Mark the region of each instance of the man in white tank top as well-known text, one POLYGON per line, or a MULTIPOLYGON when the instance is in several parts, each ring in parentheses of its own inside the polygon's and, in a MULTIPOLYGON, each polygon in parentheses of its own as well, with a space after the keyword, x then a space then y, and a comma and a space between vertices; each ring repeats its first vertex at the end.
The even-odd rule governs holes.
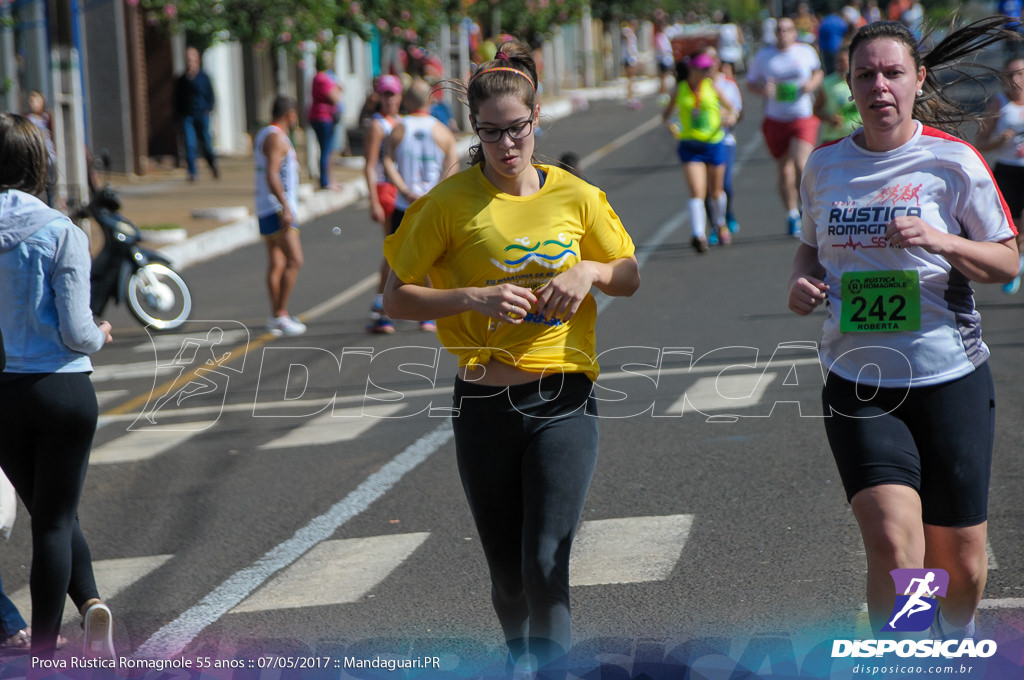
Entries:
POLYGON ((398 188, 394 217, 396 230, 406 209, 418 198, 427 192, 442 179, 449 176, 458 170, 459 161, 455 137, 448 127, 429 114, 430 98, 430 85, 422 80, 415 80, 405 94, 405 104, 411 112, 393 130, 387 141, 387 151, 383 160, 388 179, 398 188))
MULTIPOLYGON (((410 112, 392 131, 387 140, 383 162, 388 181, 395 185, 398 192, 392 217, 394 230, 398 229, 406 211, 416 199, 425 194, 439 182, 459 170, 459 160, 455 136, 447 125, 430 115, 430 85, 421 79, 413 81, 405 94, 405 105, 410 112)), ((420 330, 431 331, 436 329, 432 321, 420 322, 420 330)))
POLYGON ((267 330, 275 335, 300 335, 306 331, 306 325, 288 313, 287 304, 303 262, 303 254, 297 225, 299 173, 297 155, 288 135, 298 123, 297 103, 292 97, 278 96, 273 103, 271 123, 257 133, 254 143, 256 212, 261 235, 266 243, 268 255, 268 270, 267 281, 272 313, 267 322, 267 330))

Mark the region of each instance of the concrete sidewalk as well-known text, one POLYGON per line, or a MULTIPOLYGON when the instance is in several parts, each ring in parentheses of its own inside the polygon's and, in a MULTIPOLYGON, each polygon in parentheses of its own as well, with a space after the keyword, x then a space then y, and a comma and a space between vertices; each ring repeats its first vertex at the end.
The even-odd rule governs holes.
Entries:
MULTIPOLYGON (((199 160, 199 180, 188 183, 184 168, 155 166, 143 177, 112 176, 108 179, 122 199, 124 216, 143 229, 147 245, 166 255, 178 270, 260 240, 253 214, 253 160, 251 155, 218 158, 219 179, 214 179, 204 161, 199 160), (158 238, 164 235, 177 235, 176 243, 158 238)), ((333 168, 333 180, 338 189, 318 190, 305 177, 300 189, 299 224, 346 207, 366 197, 367 189, 363 173, 364 161, 362 157, 338 157, 333 168)), ((588 101, 603 99, 625 99, 625 80, 604 87, 564 92, 560 97, 543 100, 541 115, 549 119, 563 118, 587 106, 588 101)), ((651 79, 634 82, 634 90, 638 95, 649 96, 657 91, 657 80, 651 79)), ((476 137, 464 135, 459 138, 460 155, 464 155, 476 137)), ((300 165, 305 169, 303 145, 299 143, 300 165)))

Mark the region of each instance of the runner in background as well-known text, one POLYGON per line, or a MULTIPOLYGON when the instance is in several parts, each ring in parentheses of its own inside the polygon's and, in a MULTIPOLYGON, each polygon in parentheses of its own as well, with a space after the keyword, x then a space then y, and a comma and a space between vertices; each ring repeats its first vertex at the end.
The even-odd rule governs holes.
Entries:
POLYGON ((626 104, 629 109, 642 109, 642 103, 634 95, 634 81, 639 72, 640 63, 639 56, 638 38, 636 34, 637 21, 632 20, 622 23, 620 31, 621 41, 621 58, 627 83, 626 104))
POLYGON ((725 128, 735 124, 735 115, 725 96, 720 93, 712 76, 715 60, 708 52, 698 52, 677 67, 681 70, 677 75, 678 87, 675 101, 670 101, 662 113, 663 124, 668 125, 674 114, 678 115, 678 129, 671 128, 678 141, 677 153, 683 165, 683 171, 690 195, 687 205, 692 232, 691 245, 701 255, 709 250, 705 200, 710 202, 713 229, 719 243, 724 246, 731 244, 731 235, 726 225, 726 195, 724 191, 727 151, 724 141, 726 134, 725 128))
MULTIPOLYGON (((733 130, 742 116, 743 105, 742 92, 734 76, 733 64, 720 59, 714 47, 709 47, 705 50, 715 61, 716 65, 713 77, 717 89, 732 110, 732 116, 722 124, 726 134, 723 140, 726 150, 726 166, 723 186, 726 196, 726 226, 731 234, 735 234, 740 228, 734 212, 733 187, 733 177, 737 148, 737 140, 733 130)), ((713 244, 718 241, 717 233, 713 232, 709 236, 709 243, 713 244)), ((712 213, 710 201, 707 205, 709 217, 712 213)))
MULTIPOLYGON (((1017 242, 1019 251, 1024 243, 1020 234, 1022 212, 1024 208, 1024 58, 1012 58, 1005 64, 1003 78, 1004 90, 990 101, 979 129, 976 145, 981 151, 993 151, 994 166, 993 171, 994 177, 1006 201, 1018 232, 1017 242)), ((1021 288, 1021 273, 1024 269, 1024 254, 1021 254, 1017 275, 1011 281, 1003 286, 1003 291, 1008 294, 1016 294, 1021 288)))
POLYGON ((747 74, 747 84, 751 91, 765 98, 765 114, 762 124, 762 132, 771 155, 777 164, 779 193, 787 213, 787 233, 799 239, 800 219, 799 184, 807 158, 817 143, 819 121, 813 114, 813 94, 824 78, 817 52, 813 47, 797 41, 797 29, 792 19, 783 16, 777 23, 777 45, 762 48, 755 57, 747 74))
MULTIPOLYGON (((404 106, 410 113, 402 118, 388 137, 383 162, 388 179, 397 189, 395 208, 391 217, 395 231, 399 228, 406 212, 415 200, 424 195, 442 179, 459 171, 459 161, 455 136, 447 125, 430 114, 431 100, 431 87, 425 80, 416 78, 405 92, 404 106)), ((434 320, 422 320, 419 325, 421 331, 436 332, 434 320)))
POLYGON ((827 142, 840 139, 855 131, 861 124, 857 106, 852 97, 850 87, 847 81, 849 65, 848 47, 849 40, 843 42, 836 56, 836 70, 825 76, 822 85, 815 93, 814 114, 821 120, 820 141, 827 142))
MULTIPOLYGON (((397 190, 387 179, 382 160, 385 153, 387 137, 400 120, 399 112, 401 105, 402 84, 397 76, 386 74, 377 78, 374 90, 378 100, 378 110, 372 113, 365 141, 365 155, 366 161, 364 172, 368 190, 371 220, 381 224, 385 238, 395 230, 391 218, 397 196, 397 190)), ((370 314, 371 322, 366 328, 370 333, 385 334, 394 333, 394 326, 383 310, 382 297, 389 270, 386 261, 381 261, 377 293, 371 306, 370 314)))

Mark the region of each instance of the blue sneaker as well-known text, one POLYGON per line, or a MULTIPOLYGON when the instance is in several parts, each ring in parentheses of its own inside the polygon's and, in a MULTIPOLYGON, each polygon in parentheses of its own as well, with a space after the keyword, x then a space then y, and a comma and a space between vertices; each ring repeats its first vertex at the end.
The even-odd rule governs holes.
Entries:
POLYGON ((1021 285, 1021 276, 1019 273, 1012 281, 1004 285, 1002 289, 1005 294, 1013 295, 1019 292, 1021 285))
POLYGON ((711 230, 707 237, 707 241, 709 245, 718 245, 719 241, 719 238, 716 230, 711 230))
POLYGON ((727 227, 730 232, 734 234, 739 231, 740 225, 734 217, 730 216, 727 219, 727 227))
POLYGON ((800 238, 800 219, 796 217, 787 217, 787 226, 789 235, 796 238, 800 238))
POLYGON ((367 331, 374 334, 392 334, 396 331, 392 321, 385 315, 381 315, 380 317, 367 326, 367 331))

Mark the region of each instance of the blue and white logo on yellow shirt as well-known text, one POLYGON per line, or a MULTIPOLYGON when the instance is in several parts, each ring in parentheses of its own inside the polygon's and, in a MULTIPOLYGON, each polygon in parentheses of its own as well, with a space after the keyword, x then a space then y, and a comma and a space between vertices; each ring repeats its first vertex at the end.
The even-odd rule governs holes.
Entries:
POLYGON ((579 258, 579 253, 573 249, 573 239, 560 232, 556 238, 545 240, 541 242, 533 242, 531 238, 525 236, 515 239, 513 243, 504 248, 504 260, 500 261, 492 257, 490 262, 500 269, 508 273, 518 273, 531 264, 535 263, 552 270, 560 269, 570 258, 579 258))

